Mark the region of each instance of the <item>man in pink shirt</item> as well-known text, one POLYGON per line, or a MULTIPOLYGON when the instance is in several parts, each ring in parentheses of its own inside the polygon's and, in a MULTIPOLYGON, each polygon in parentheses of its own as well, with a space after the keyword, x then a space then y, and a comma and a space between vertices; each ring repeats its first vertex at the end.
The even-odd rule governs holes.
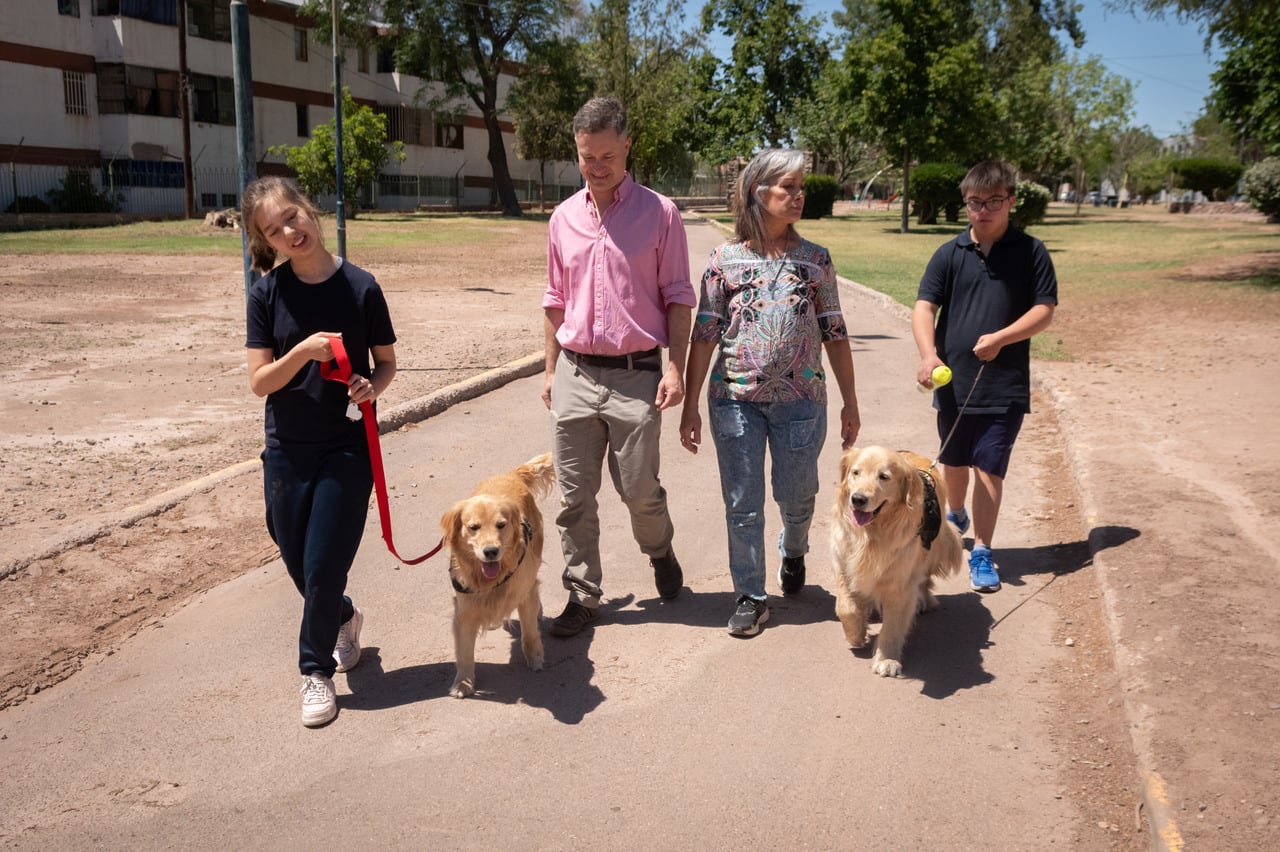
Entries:
POLYGON ((625 169, 630 146, 624 108, 615 97, 594 98, 579 110, 572 125, 585 188, 558 206, 550 219, 548 239, 548 286, 542 302, 546 317, 546 361, 543 399, 552 414, 554 459, 562 499, 557 519, 566 565, 562 578, 570 599, 549 630, 552 636, 573 636, 598 618, 602 576, 597 495, 606 458, 615 488, 630 512, 634 537, 653 568, 657 591, 664 600, 677 597, 683 585, 683 573, 672 549, 674 530, 659 474, 661 411, 683 404, 683 375, 696 295, 690 281, 687 242, 679 211, 670 200, 634 182, 625 169), (670 347, 665 366, 660 350, 670 347))

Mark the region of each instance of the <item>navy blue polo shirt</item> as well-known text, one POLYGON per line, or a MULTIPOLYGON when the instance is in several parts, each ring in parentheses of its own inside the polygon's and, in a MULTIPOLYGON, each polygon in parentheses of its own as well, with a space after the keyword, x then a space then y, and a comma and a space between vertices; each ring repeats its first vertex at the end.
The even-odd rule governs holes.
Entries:
POLYGON ((1003 236, 992 247, 989 255, 984 255, 968 229, 935 251, 920 282, 917 298, 940 307, 934 336, 937 354, 953 371, 953 381, 935 393, 935 408, 955 412, 973 388, 966 412, 996 414, 1030 411, 1030 339, 1008 345, 987 365, 976 387, 973 382, 982 363, 971 351, 979 337, 1008 326, 1037 304, 1057 305, 1057 281, 1052 261, 1043 242, 1010 225, 1003 236))
MULTIPOLYGON (((318 332, 340 332, 354 373, 367 377, 371 375, 370 347, 394 344, 396 339, 383 293, 371 273, 344 261, 332 277, 316 285, 300 281, 285 261, 254 283, 247 298, 247 348, 271 349, 277 360, 307 337, 318 332)), ((265 402, 265 435, 267 447, 306 445, 315 448, 353 446, 366 441, 362 424, 347 420, 348 392, 345 383, 322 378, 319 361, 310 361, 281 389, 268 395, 265 402)))

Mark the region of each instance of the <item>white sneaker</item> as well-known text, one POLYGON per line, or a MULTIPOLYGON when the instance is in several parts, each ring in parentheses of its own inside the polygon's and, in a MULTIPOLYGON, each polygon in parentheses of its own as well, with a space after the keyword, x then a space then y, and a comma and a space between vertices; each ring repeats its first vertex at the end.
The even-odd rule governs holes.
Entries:
POLYGON ((302 697, 302 722, 304 726, 314 727, 326 724, 337 715, 336 692, 332 679, 319 673, 313 673, 303 677, 301 689, 302 697))
POLYGON ((355 668, 359 663, 362 649, 359 640, 363 622, 363 613, 359 608, 355 608, 352 618, 340 627, 337 641, 334 652, 334 658, 337 665, 336 671, 345 672, 355 668))

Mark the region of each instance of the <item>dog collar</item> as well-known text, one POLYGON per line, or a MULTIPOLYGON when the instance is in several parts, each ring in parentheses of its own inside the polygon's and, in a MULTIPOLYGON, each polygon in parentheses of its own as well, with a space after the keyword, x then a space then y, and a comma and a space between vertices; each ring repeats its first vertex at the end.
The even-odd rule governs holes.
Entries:
MULTIPOLYGON (((517 569, 527 553, 527 548, 533 536, 532 525, 526 520, 522 520, 521 524, 524 549, 516 563, 517 569)), ((455 563, 451 553, 449 565, 450 569, 449 573, 451 585, 456 592, 462 594, 472 594, 478 590, 468 588, 459 582, 454 575, 452 569, 455 563)), ((501 587, 514 576, 516 569, 514 568, 490 590, 501 587)))
POLYGON ((936 487, 932 476, 927 471, 919 470, 924 486, 924 497, 921 522, 918 532, 923 548, 929 550, 940 531, 942 520, 941 507, 938 499, 936 487))

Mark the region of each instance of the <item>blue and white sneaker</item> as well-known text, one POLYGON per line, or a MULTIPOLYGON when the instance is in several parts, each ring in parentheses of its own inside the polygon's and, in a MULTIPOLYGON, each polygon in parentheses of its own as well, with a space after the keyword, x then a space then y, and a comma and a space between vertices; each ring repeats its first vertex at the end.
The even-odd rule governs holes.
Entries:
POLYGON ((971 555, 970 560, 971 587, 974 591, 989 593, 999 591, 1001 584, 996 566, 992 560, 990 549, 975 550, 971 555))
POLYGON ((946 520, 954 526, 962 536, 968 530, 970 523, 970 519, 966 509, 962 507, 958 513, 948 511, 946 514, 946 520))

